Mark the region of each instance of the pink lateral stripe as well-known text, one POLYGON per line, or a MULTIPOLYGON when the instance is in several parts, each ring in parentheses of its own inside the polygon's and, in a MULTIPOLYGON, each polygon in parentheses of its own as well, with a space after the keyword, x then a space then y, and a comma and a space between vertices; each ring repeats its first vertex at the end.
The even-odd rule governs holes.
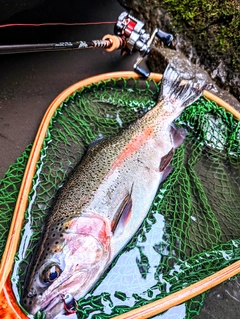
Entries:
POLYGON ((118 157, 116 159, 112 167, 113 170, 117 168, 118 167, 120 167, 125 160, 126 159, 132 156, 135 152, 139 150, 142 145, 144 145, 151 135, 152 135, 153 131, 153 127, 148 127, 150 128, 145 128, 143 132, 140 134, 134 137, 133 138, 125 147, 118 157))

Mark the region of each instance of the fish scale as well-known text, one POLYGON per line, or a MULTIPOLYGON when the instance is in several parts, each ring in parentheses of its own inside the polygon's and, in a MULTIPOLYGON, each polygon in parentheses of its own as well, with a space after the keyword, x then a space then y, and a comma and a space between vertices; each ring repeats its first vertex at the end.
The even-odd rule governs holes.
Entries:
POLYGON ((180 78, 170 65, 164 73, 159 100, 155 107, 138 120, 125 129, 118 135, 98 142, 89 148, 87 152, 59 193, 55 204, 49 214, 43 236, 33 258, 25 284, 25 292, 22 299, 22 304, 30 313, 34 314, 39 310, 46 311, 46 319, 54 318, 65 311, 61 296, 71 294, 76 300, 80 298, 90 290, 115 257, 133 236, 141 225, 147 214, 161 182, 171 171, 170 163, 174 149, 180 145, 184 138, 184 133, 172 126, 173 121, 180 115, 183 110, 201 95, 203 89, 196 89, 188 84, 181 84, 180 78))

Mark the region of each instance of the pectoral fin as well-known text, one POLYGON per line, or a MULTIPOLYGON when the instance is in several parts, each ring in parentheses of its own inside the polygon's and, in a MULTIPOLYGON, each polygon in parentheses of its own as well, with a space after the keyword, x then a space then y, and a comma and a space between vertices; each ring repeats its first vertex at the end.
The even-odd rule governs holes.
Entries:
POLYGON ((127 224, 130 219, 132 210, 132 194, 133 184, 130 191, 128 194, 127 194, 121 203, 118 209, 114 219, 112 222, 112 230, 113 234, 118 236, 122 234, 124 230, 124 228, 127 224))

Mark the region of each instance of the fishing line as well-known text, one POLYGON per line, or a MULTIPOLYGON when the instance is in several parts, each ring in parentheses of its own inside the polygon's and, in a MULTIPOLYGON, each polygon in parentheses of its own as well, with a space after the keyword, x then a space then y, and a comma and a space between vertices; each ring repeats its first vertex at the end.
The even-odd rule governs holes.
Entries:
POLYGON ((76 26, 95 25, 105 25, 116 24, 116 21, 104 21, 102 22, 85 22, 67 23, 46 23, 40 23, 36 24, 32 23, 28 24, 24 23, 20 23, 6 24, 0 25, 0 28, 15 27, 33 27, 52 26, 76 26))

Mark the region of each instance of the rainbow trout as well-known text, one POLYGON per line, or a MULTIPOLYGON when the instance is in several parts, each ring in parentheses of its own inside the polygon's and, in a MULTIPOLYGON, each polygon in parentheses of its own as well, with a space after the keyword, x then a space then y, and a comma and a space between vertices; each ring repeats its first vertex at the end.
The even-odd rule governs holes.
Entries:
POLYGON ((175 148, 181 144, 185 136, 182 130, 176 129, 172 124, 185 108, 199 98, 203 89, 195 88, 189 84, 182 85, 178 74, 168 65, 163 77, 159 99, 155 107, 134 123, 124 130, 117 136, 103 140, 90 147, 85 156, 77 166, 72 175, 60 191, 56 202, 49 215, 42 240, 29 271, 25 294, 22 299, 22 304, 29 313, 34 314, 40 310, 46 312, 46 318, 54 318, 61 314, 74 312, 74 302, 84 296, 93 286, 115 257, 137 231, 147 214, 161 182, 172 170, 170 164, 175 148))

